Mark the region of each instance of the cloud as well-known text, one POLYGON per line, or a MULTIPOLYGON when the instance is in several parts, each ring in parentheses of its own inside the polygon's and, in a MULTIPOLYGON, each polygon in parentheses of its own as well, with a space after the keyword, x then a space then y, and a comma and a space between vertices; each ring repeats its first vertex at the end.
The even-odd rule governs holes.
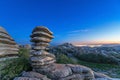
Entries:
POLYGON ((80 34, 84 35, 81 33, 86 33, 90 31, 91 30, 85 29, 81 29, 77 30, 69 31, 67 34, 67 36, 71 38, 71 37, 75 37, 73 38, 80 36, 82 35, 80 34))
POLYGON ((88 32, 90 30, 86 29, 82 29, 80 30, 76 30, 68 32, 71 33, 75 33, 84 32, 88 32))

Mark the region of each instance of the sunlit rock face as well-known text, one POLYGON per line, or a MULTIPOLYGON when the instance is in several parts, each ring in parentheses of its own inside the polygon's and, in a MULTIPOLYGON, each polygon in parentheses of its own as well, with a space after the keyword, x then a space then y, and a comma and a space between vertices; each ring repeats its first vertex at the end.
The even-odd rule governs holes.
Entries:
POLYGON ((4 28, 0 27, 0 61, 3 61, 7 59, 16 58, 18 57, 18 49, 19 51, 18 46, 13 39, 12 37, 11 39, 11 37, 4 28))
POLYGON ((37 26, 34 30, 33 28, 32 35, 29 37, 31 37, 31 41, 33 44, 32 45, 32 49, 33 51, 31 53, 31 58, 30 56, 31 64, 34 70, 41 68, 44 68, 49 66, 53 64, 52 63, 56 62, 55 61, 55 56, 54 55, 49 53, 45 51, 46 47, 50 44, 49 43, 53 37, 52 35, 53 33, 47 28, 43 26, 37 26))

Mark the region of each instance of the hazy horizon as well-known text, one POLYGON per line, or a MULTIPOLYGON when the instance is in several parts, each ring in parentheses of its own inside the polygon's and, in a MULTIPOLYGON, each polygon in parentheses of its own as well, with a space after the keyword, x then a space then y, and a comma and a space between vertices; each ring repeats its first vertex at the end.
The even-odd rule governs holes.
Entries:
POLYGON ((90 45, 95 44, 93 45, 110 44, 120 44, 120 0, 56 0, 30 0, 0 0, 0 12, 1 10, 0 17, 0 26, 4 27, 8 32, 15 40, 18 44, 29 44, 30 42, 30 36, 32 31, 37 25, 41 26, 42 25, 47 27, 53 32, 55 37, 52 41, 51 44, 61 44, 66 42, 71 43, 75 45, 90 45))

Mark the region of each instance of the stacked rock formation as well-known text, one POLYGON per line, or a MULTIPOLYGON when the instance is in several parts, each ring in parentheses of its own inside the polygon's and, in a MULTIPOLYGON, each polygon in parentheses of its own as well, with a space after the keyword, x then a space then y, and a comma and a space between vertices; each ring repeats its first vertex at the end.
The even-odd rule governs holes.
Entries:
POLYGON ((4 28, 0 27, 0 61, 3 61, 7 59, 16 58, 18 57, 18 46, 15 42, 10 36, 4 28))
POLYGON ((55 61, 55 56, 45 51, 45 48, 49 45, 47 44, 51 41, 52 37, 53 39, 52 32, 51 32, 45 27, 40 26, 36 27, 33 31, 31 36, 31 40, 33 43, 32 48, 33 46, 33 51, 31 53, 31 59, 30 57, 32 68, 33 66, 33 71, 27 72, 22 72, 20 77, 17 77, 13 79, 16 80, 111 80, 111 78, 103 74, 97 73, 92 70, 89 68, 81 65, 65 64, 60 64, 54 63, 55 61))
POLYGON ((49 43, 53 37, 52 34, 51 30, 50 32, 48 28, 41 26, 39 26, 37 27, 34 29, 33 29, 31 37, 30 35, 31 39, 31 42, 33 42, 32 46, 32 50, 33 50, 31 53, 31 59, 30 57, 31 63, 31 64, 34 70, 40 69, 43 68, 47 68, 52 65, 53 62, 54 64, 55 60, 55 56, 54 55, 49 53, 45 51, 46 47, 50 44, 49 43))

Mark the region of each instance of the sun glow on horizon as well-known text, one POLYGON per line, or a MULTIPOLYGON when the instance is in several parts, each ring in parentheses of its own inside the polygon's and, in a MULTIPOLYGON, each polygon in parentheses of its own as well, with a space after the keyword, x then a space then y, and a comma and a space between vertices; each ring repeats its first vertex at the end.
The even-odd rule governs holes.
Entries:
POLYGON ((74 45, 78 46, 82 46, 93 45, 100 46, 104 44, 114 44, 112 45, 116 44, 120 44, 120 41, 89 41, 87 42, 83 41, 81 42, 73 42, 74 45))

